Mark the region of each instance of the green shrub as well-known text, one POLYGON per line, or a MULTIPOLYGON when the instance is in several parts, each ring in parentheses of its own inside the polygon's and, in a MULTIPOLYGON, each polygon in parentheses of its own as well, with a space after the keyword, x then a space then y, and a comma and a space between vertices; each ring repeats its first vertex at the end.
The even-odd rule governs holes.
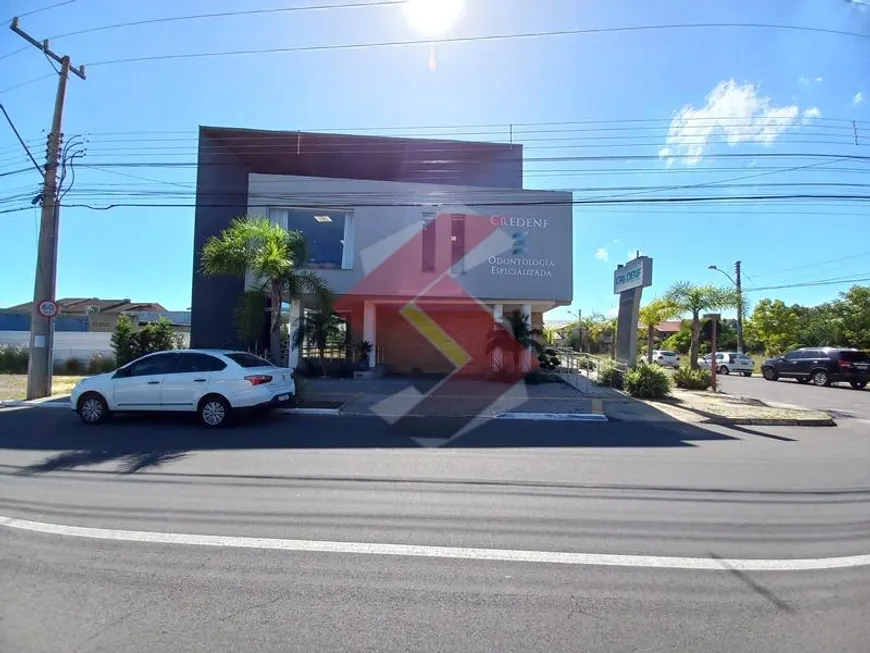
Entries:
POLYGON ((81 360, 74 358, 69 358, 59 366, 58 365, 60 374, 68 376, 78 376, 82 375, 85 367, 81 360))
POLYGON ((538 355, 539 367, 545 370, 550 371, 557 369, 561 365, 561 361, 558 357, 554 349, 548 348, 538 355))
POLYGON ((673 379, 677 387, 690 390, 705 390, 710 386, 712 381, 710 370, 701 368, 697 369, 693 369, 684 365, 673 373, 673 379))
POLYGON ((624 376, 624 388, 632 396, 640 398, 659 398, 667 396, 670 392, 671 386, 671 379, 669 374, 663 369, 657 366, 642 364, 627 371, 624 376))
POLYGON ((619 389, 623 388, 623 372, 614 365, 609 363, 603 365, 599 368, 597 380, 599 384, 608 386, 619 389))
POLYGON ((23 374, 27 373, 29 355, 27 349, 20 346, 6 345, 0 345, 0 373, 9 374, 23 374))
POLYGON ((104 356, 98 352, 90 359, 88 367, 88 374, 93 375, 101 374, 113 371, 117 368, 114 358, 110 356, 104 356))

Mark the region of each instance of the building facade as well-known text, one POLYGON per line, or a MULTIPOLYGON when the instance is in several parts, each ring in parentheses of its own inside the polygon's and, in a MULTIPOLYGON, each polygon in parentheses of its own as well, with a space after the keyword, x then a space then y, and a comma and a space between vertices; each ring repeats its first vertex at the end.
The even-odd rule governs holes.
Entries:
MULTIPOLYGON (((233 320, 233 306, 249 280, 204 277, 199 270, 199 254, 207 239, 218 234, 243 214, 263 216, 287 228, 301 231, 309 246, 308 268, 316 270, 339 296, 335 309, 346 318, 354 338, 373 344, 369 362, 399 372, 451 372, 456 363, 428 331, 426 315, 436 318, 449 341, 461 342, 465 351, 478 345, 473 373, 494 362, 482 353, 493 321, 515 312, 525 315, 533 328, 543 328, 543 312, 572 301, 572 196, 566 192, 522 190, 522 147, 501 144, 201 128, 195 229, 191 340, 193 347, 240 347, 233 320), (407 310, 412 303, 419 310, 413 314, 407 310)), ((290 307, 291 324, 295 326, 311 303, 302 300, 290 307)))

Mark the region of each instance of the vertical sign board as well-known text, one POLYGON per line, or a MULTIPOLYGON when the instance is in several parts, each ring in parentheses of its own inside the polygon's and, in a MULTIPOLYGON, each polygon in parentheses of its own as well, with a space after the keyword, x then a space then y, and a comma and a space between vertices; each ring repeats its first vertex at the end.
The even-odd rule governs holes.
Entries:
POLYGON ((637 340, 639 312, 643 288, 652 285, 652 258, 641 256, 623 265, 619 265, 614 274, 614 294, 619 295, 619 311, 617 321, 617 331, 615 356, 618 361, 626 364, 631 367, 635 366, 637 355, 637 340))

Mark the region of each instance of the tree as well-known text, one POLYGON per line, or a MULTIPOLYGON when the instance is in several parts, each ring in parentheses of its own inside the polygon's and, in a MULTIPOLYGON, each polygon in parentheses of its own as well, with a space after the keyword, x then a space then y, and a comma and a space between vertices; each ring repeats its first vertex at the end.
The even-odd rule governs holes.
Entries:
POLYGON ((520 358, 523 351, 533 349, 539 355, 544 349, 538 338, 544 334, 541 330, 532 328, 529 316, 518 310, 514 310, 503 319, 501 324, 496 324, 493 330, 488 336, 487 353, 491 354, 494 350, 499 349, 505 352, 512 352, 515 370, 520 368, 520 358))
POLYGON ((681 309, 666 297, 661 297, 653 300, 648 304, 640 309, 639 315, 641 324, 646 329, 647 345, 647 363, 652 364, 652 354, 654 347, 655 326, 663 322, 678 317, 681 309))
POLYGON ((298 349, 302 347, 304 343, 314 346, 318 352, 322 373, 326 377, 325 356, 325 351, 329 346, 344 343, 345 334, 344 321, 327 307, 320 310, 308 312, 303 315, 302 323, 295 333, 293 339, 293 347, 298 349))
POLYGON ((840 294, 840 299, 832 306, 832 311, 842 328, 842 344, 861 349, 870 349, 870 286, 852 286, 849 291, 840 294))
POLYGON ((753 311, 748 324, 749 339, 753 346, 763 350, 766 355, 777 355, 797 347, 801 344, 801 317, 798 306, 788 306, 782 301, 765 298, 758 302, 753 311))
POLYGON ((180 348, 183 344, 179 336, 175 331, 171 323, 162 315, 157 322, 152 322, 137 330, 131 317, 127 315, 120 315, 111 339, 112 346, 115 354, 116 364, 120 367, 142 356, 152 353, 180 348))
POLYGON ((303 269, 307 259, 307 246, 302 234, 296 230, 289 231, 265 218, 246 216, 233 221, 231 225, 218 236, 212 236, 203 247, 201 254, 201 269, 206 276, 235 276, 244 278, 249 271, 254 279, 255 289, 269 298, 271 314, 270 325, 270 357, 273 363, 281 365, 281 308, 283 300, 298 301, 305 295, 313 295, 321 303, 331 302, 332 295, 325 280, 314 271, 303 269))
POLYGON ((691 327, 690 366, 694 368, 698 368, 700 320, 703 312, 725 309, 737 306, 739 299, 738 294, 734 288, 720 288, 710 285, 696 285, 685 280, 674 284, 665 296, 681 313, 690 313, 692 321, 691 327))

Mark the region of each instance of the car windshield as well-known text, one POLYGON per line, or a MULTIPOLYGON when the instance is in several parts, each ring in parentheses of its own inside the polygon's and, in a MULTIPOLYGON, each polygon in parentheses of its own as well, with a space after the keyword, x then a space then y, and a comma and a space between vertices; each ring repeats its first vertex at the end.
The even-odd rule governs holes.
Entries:
POLYGON ((668 351, 662 351, 661 350, 660 355, 665 356, 674 356, 675 354, 674 352, 668 351))
POLYGON ((274 367, 275 365, 269 361, 253 354, 245 352, 236 352, 227 354, 225 356, 244 368, 267 367, 274 367))

